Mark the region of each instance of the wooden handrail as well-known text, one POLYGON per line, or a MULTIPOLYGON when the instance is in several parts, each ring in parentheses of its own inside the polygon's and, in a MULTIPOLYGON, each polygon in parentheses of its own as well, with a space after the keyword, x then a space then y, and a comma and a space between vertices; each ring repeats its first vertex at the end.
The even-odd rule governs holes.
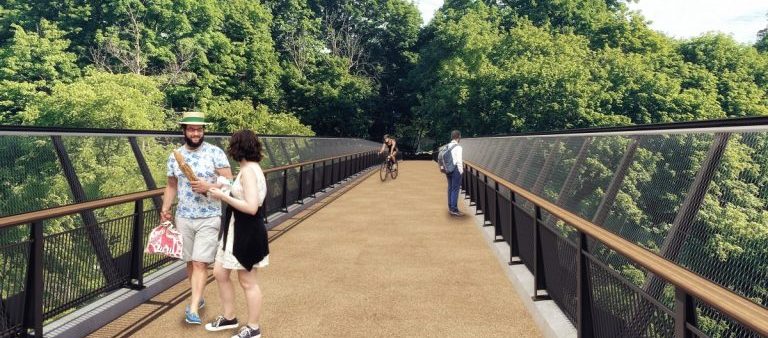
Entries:
MULTIPOLYGON (((102 208, 163 195, 165 187, 157 189, 129 194, 108 198, 74 204, 10 216, 0 218, 0 228, 30 223, 47 219, 70 215, 78 213, 87 210, 102 208)), ((263 170, 265 174, 320 162, 361 154, 371 153, 373 151, 361 152, 348 154, 283 166, 263 170)))
POLYGON ((464 161, 465 164, 529 201, 545 209, 551 214, 628 258, 676 286, 680 287, 688 293, 764 336, 768 336, 768 309, 754 302, 696 274, 652 252, 630 242, 621 237, 574 214, 492 173, 488 170, 471 161, 464 161))
POLYGON ((85 210, 102 208, 148 198, 160 196, 164 193, 164 188, 134 193, 108 198, 74 204, 37 211, 11 216, 0 218, 0 228, 22 224, 30 223, 42 220, 69 215, 78 213, 85 210))
POLYGON ((348 154, 334 157, 330 157, 316 160, 309 161, 277 167, 266 169, 263 171, 265 174, 278 171, 283 171, 283 170, 295 168, 301 166, 309 165, 314 163, 318 163, 330 160, 332 160, 344 157, 365 154, 373 152, 371 151, 364 151, 366 152, 361 152, 348 154))

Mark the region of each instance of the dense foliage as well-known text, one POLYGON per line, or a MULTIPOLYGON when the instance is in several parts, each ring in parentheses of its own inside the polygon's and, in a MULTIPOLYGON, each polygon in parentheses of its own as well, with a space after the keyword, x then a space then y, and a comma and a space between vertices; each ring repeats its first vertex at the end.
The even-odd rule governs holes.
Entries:
POLYGON ((416 58, 414 51, 421 20, 415 5, 405 0, 325 1, 269 0, 265 1, 138 1, 23 1, 9 0, 0 9, 0 124, 71 125, 82 127, 111 127, 97 119, 93 124, 71 123, 63 110, 58 119, 37 119, 55 100, 48 97, 67 90, 56 85, 73 83, 69 90, 86 90, 88 79, 95 76, 107 81, 108 75, 134 74, 134 81, 151 83, 161 96, 142 97, 135 92, 121 92, 117 86, 106 86, 99 91, 117 90, 79 97, 79 107, 98 107, 97 99, 122 98, 122 107, 142 106, 133 116, 109 117, 122 113, 104 108, 89 112, 107 119, 129 119, 121 125, 127 128, 171 128, 178 117, 171 112, 200 109, 216 115, 217 129, 228 131, 258 123, 251 127, 265 133, 292 133, 366 137, 392 131, 396 120, 411 104, 404 81, 416 58), (149 126, 145 118, 161 125, 149 126))
MULTIPOLYGON (((67 125, 68 118, 36 120, 66 83, 78 91, 89 78, 133 73, 156 88, 161 97, 139 97, 135 92, 98 93, 101 99, 123 97, 122 107, 142 106, 125 127, 173 128, 174 111, 202 109, 217 115, 217 130, 232 130, 261 120, 260 132, 313 132, 331 136, 354 136, 378 139, 384 133, 396 134, 405 148, 423 147, 424 139, 444 140, 451 129, 461 129, 465 135, 483 135, 527 131, 703 119, 768 114, 768 55, 766 28, 757 32, 754 46, 743 45, 723 34, 711 33, 687 40, 674 40, 650 29, 642 16, 628 9, 624 0, 501 1, 448 0, 430 23, 420 29, 421 19, 415 5, 407 1, 362 0, 168 1, 7 1, 0 8, 0 124, 67 125), (147 126, 146 116, 162 125, 147 126)), ((82 97, 81 106, 98 97, 82 97)), ((121 114, 104 110, 95 115, 121 114)), ((101 91, 120 88, 108 85, 101 91)))
POLYGON ((707 119, 768 114, 768 55, 764 51, 765 31, 759 32, 761 39, 754 47, 742 44, 723 34, 711 33, 685 41, 674 40, 650 29, 641 16, 628 10, 622 1, 582 0, 545 1, 455 1, 448 1, 422 33, 419 49, 419 61, 409 79, 419 100, 412 110, 416 126, 430 121, 429 135, 444 141, 451 129, 460 129, 467 135, 507 134, 515 132, 707 119))

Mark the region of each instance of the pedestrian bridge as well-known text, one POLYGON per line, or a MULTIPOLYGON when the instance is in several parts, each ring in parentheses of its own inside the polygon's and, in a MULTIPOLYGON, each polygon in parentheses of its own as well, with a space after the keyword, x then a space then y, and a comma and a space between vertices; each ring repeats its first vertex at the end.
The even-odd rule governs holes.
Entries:
MULTIPOLYGON (((260 284, 265 295, 261 324, 267 337, 317 336, 578 336, 591 337, 644 336, 758 337, 768 335, 768 249, 767 195, 768 119, 734 120, 464 139, 465 163, 463 217, 451 217, 447 211, 445 178, 430 161, 404 161, 396 179, 380 179, 376 144, 362 140, 265 136, 271 265, 260 272, 260 284)), ((0 222, 0 336, 158 336, 220 336, 183 323, 183 310, 190 295, 180 263, 142 252, 147 234, 156 222, 166 157, 178 136, 148 132, 81 131, 19 128, 0 130, 0 152, 3 201, 0 222)), ((215 282, 209 277, 203 321, 212 319, 219 312, 215 282)), ((225 147, 226 135, 207 135, 211 141, 225 147)), ((241 295, 237 312, 241 319, 246 314, 241 295)))

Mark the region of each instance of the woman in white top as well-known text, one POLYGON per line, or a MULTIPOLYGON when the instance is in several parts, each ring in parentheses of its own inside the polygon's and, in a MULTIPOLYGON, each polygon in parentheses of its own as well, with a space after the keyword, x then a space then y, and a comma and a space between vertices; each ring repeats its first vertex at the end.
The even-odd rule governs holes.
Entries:
POLYGON ((262 207, 267 191, 266 179, 260 165, 262 145, 255 133, 249 130, 242 130, 235 133, 231 138, 227 153, 240 164, 240 171, 231 188, 231 195, 219 189, 210 189, 210 196, 223 201, 228 204, 225 221, 222 226, 218 248, 214 265, 214 274, 220 293, 223 313, 205 326, 208 331, 218 331, 237 327, 238 323, 234 311, 234 290, 229 276, 232 270, 237 270, 239 282, 246 297, 248 309, 248 321, 234 337, 260 337, 259 319, 262 302, 262 294, 257 281, 257 269, 269 265, 267 233, 264 223, 265 213, 262 207))

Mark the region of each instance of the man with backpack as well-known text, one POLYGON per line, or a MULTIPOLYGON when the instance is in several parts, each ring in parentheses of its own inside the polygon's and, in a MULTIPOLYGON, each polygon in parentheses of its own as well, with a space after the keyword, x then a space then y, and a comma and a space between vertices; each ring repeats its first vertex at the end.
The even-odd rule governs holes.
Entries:
POLYGON ((449 211, 452 216, 461 216, 464 214, 459 211, 457 204, 458 202, 458 196, 461 184, 461 176, 463 173, 462 148, 459 144, 461 133, 457 130, 451 131, 451 142, 442 148, 438 154, 438 162, 441 172, 445 173, 448 181, 448 203, 449 211))

